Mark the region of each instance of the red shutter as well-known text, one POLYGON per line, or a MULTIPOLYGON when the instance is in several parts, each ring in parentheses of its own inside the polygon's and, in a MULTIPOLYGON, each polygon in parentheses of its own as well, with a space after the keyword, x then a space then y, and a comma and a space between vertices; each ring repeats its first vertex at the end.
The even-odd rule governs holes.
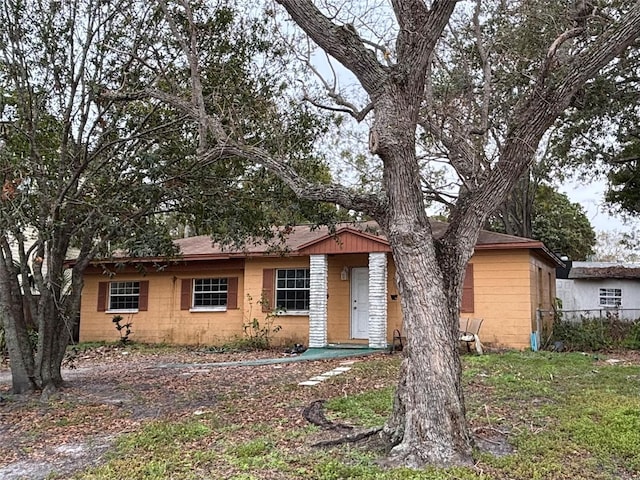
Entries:
POLYGON ((232 277, 227 279, 227 309, 238 309, 238 277, 232 277))
POLYGON ((182 279, 181 286, 180 306, 181 310, 188 310, 191 308, 192 298, 192 279, 182 279))
POLYGON ((262 305, 262 312, 268 312, 272 311, 275 307, 274 289, 274 285, 275 269, 263 269, 263 278, 262 299, 261 297, 262 305))
POLYGON ((103 312, 107 310, 107 296, 109 288, 109 282, 99 282, 98 285, 97 312, 103 312))
POLYGON ((148 309, 149 281, 139 281, 139 302, 138 311, 147 311, 148 309))
POLYGON ((470 312, 474 312, 474 287, 473 268, 473 264, 468 264, 466 270, 463 286, 463 292, 461 306, 461 312, 469 313, 470 312))

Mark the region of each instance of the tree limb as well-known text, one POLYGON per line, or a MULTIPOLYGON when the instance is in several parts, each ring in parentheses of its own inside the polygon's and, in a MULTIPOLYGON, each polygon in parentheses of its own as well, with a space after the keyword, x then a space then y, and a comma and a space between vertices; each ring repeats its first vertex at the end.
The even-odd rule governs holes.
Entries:
MULTIPOLYGON (((311 98, 308 94, 304 94, 303 100, 307 101, 316 107, 322 109, 337 112, 346 113, 353 117, 357 122, 361 122, 373 109, 373 104, 369 103, 365 108, 359 111, 354 107, 353 109, 348 107, 346 108, 335 107, 327 105, 322 104, 311 98)), ((332 98, 334 97, 331 94, 328 95, 332 98)))
POLYGON ((321 201, 338 204, 348 209, 364 212, 374 215, 383 212, 387 200, 383 193, 377 194, 363 194, 339 184, 322 184, 310 182, 295 171, 284 158, 279 158, 272 155, 263 149, 256 147, 229 142, 224 145, 212 146, 206 154, 202 157, 204 161, 214 158, 218 159, 239 157, 264 166, 281 179, 300 198, 315 201, 321 201))
POLYGON ((388 75, 388 68, 379 63, 374 52, 364 46, 362 39, 351 25, 338 25, 321 13, 311 0, 275 0, 285 8, 296 24, 300 26, 318 46, 341 63, 353 73, 361 83, 363 87, 370 95, 378 89, 388 75))

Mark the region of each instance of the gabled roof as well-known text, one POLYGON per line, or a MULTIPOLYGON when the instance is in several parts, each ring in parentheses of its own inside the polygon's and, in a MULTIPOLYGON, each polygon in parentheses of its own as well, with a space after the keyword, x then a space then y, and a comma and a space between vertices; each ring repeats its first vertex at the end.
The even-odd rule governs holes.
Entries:
MULTIPOLYGON (((265 256, 279 256, 283 255, 296 256, 315 254, 336 254, 382 252, 390 252, 389 243, 375 222, 355 222, 338 225, 333 233, 326 227, 317 227, 309 225, 301 225, 287 228, 281 243, 259 241, 247 242, 243 248, 225 248, 213 243, 208 236, 193 237, 175 240, 185 260, 265 256)), ((562 265, 558 258, 547 249, 542 242, 525 238, 481 230, 475 250, 516 249, 529 249, 534 250, 548 261, 556 265, 562 265)), ((442 237, 447 227, 447 223, 431 221, 432 230, 436 238, 442 237)))
MULTIPOLYGON (((259 240, 249 240, 241 247, 227 247, 213 242, 209 236, 199 236, 174 240, 180 251, 180 259, 174 259, 182 262, 231 259, 241 259, 253 257, 276 256, 305 256, 313 254, 342 254, 384 252, 391 252, 389 244, 376 222, 369 221, 338 224, 333 231, 324 226, 301 225, 281 228, 275 231, 274 240, 269 241, 259 240)), ((563 266, 562 262, 539 241, 525 238, 482 230, 479 235, 475 250, 528 249, 554 266, 563 266)), ((117 254, 114 258, 98 260, 92 263, 113 263, 116 258, 121 261, 133 260, 138 263, 166 261, 165 258, 155 257, 129 258, 117 254)), ((435 238, 439 238, 446 232, 447 224, 431 220, 431 226, 435 238)))
POLYGON ((574 262, 568 276, 568 279, 640 279, 640 264, 636 263, 593 262, 574 262))
POLYGON ((389 252, 391 251, 388 243, 384 237, 363 231, 350 227, 342 227, 336 231, 335 235, 326 235, 311 241, 298 247, 298 253, 302 255, 321 254, 339 254, 373 252, 389 252))

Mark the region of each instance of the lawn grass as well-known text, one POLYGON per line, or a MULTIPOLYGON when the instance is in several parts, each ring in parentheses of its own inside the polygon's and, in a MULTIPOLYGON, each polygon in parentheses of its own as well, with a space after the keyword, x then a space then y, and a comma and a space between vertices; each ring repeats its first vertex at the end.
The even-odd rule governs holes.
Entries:
MULTIPOLYGON (((613 479, 640 478, 640 367, 607 363, 592 355, 524 352, 464 357, 464 377, 467 413, 472 430, 478 432, 503 432, 514 451, 501 457, 477 450, 475 468, 407 470, 403 469, 384 470, 377 466, 378 453, 350 445, 323 450, 309 446, 322 433, 318 427, 306 426, 285 427, 277 415, 264 423, 246 425, 240 400, 234 398, 220 404, 214 413, 197 417, 158 420, 145 425, 138 431, 121 436, 104 465, 76 474, 75 479, 199 479, 203 478, 272 479, 299 478, 325 480, 351 479, 414 480, 461 479, 613 479)), ((339 386, 366 377, 375 388, 352 395, 337 395, 326 403, 327 416, 337 421, 366 426, 379 425, 390 412, 398 365, 398 356, 357 363, 349 373, 329 380, 339 386)), ((292 391, 290 400, 277 393, 279 409, 298 401, 292 391)), ((252 408, 270 408, 264 404, 252 408)))

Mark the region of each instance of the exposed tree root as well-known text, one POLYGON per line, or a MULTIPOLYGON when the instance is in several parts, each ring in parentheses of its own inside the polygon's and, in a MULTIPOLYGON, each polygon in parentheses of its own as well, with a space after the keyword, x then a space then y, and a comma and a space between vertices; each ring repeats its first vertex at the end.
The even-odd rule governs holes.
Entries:
POLYGON ((335 446, 344 444, 349 443, 356 443, 379 433, 382 429, 382 427, 376 427, 353 435, 349 435, 341 437, 336 439, 317 442, 311 446, 315 447, 322 447, 335 446))
POLYGON ((304 418, 311 423, 326 429, 335 430, 352 430, 353 426, 333 422, 327 419, 325 415, 323 406, 326 400, 315 400, 306 407, 304 408, 303 413, 304 418))
MULTIPOLYGON (((325 415, 323 406, 326 400, 315 400, 308 405, 303 411, 303 415, 306 420, 313 424, 329 430, 353 430, 353 426, 333 422, 327 419, 325 415)), ((321 441, 311 445, 314 447, 323 447, 334 446, 349 443, 355 443, 379 433, 382 429, 382 426, 364 431, 351 435, 344 436, 336 439, 321 441)))

